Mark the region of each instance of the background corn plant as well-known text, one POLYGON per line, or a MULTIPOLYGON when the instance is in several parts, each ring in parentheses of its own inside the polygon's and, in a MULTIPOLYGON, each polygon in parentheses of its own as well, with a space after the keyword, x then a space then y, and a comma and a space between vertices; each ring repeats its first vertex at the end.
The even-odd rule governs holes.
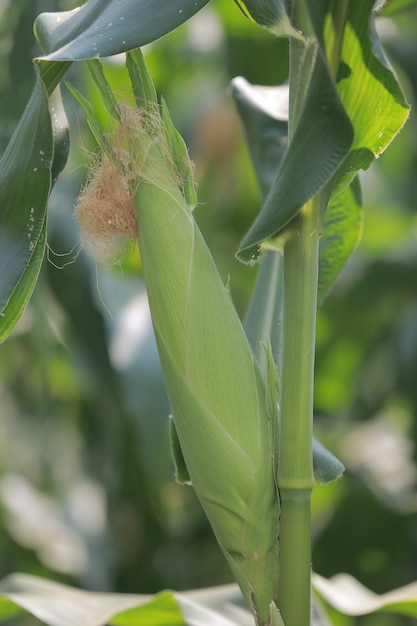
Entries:
MULTIPOLYGON (((256 222, 255 227, 249 237, 244 243, 244 247, 248 249, 248 242, 255 232, 254 241, 258 237, 276 233, 280 228, 280 220, 284 223, 291 218, 291 210, 298 210, 300 202, 307 198, 303 195, 303 190, 302 185, 290 185, 288 182, 289 177, 287 172, 291 172, 291 159, 295 160, 292 162, 300 163, 303 156, 305 159, 304 163, 308 166, 311 164, 318 168, 315 170, 313 166, 310 170, 303 168, 303 172, 310 188, 309 194, 322 187, 331 176, 333 169, 336 169, 337 164, 337 159, 341 159, 347 153, 345 164, 347 172, 351 172, 355 167, 363 167, 367 165, 372 158, 372 153, 377 154, 383 147, 383 141, 388 139, 383 137, 383 132, 378 125, 374 129, 374 138, 378 137, 378 147, 375 143, 371 143, 375 140, 364 132, 370 130, 370 126, 363 126, 364 135, 357 131, 355 137, 355 142, 349 152, 349 143, 352 139, 348 122, 343 116, 343 110, 339 107, 337 97, 334 92, 334 88, 330 80, 327 89, 322 90, 316 89, 316 92, 312 89, 308 92, 311 104, 311 111, 316 114, 309 119, 304 109, 304 118, 300 113, 300 120, 297 127, 294 132, 299 128, 297 142, 295 134, 292 140, 292 151, 288 150, 280 171, 285 173, 281 175, 281 181, 278 176, 274 183, 276 169, 282 154, 274 147, 270 148, 271 142, 267 144, 268 148, 276 151, 273 157, 268 158, 268 163, 262 162, 262 158, 266 151, 263 145, 260 153, 260 142, 256 140, 252 142, 254 151, 258 150, 258 156, 254 158, 258 171, 258 175, 263 186, 263 189, 266 194, 270 185, 273 184, 273 191, 264 207, 264 214, 265 218, 260 219, 256 222), (319 155, 324 161, 313 160, 309 155, 308 151, 302 150, 300 146, 310 145, 312 150, 317 146, 318 139, 322 143, 319 155), (275 198, 274 202, 278 199, 283 206, 288 207, 288 212, 283 215, 277 216, 271 199, 275 198), (326 127, 329 118, 334 125, 330 130, 328 135, 320 131, 320 119, 323 119, 326 127), (323 108, 323 105, 329 106, 329 103, 335 110, 335 115, 327 115, 329 109, 323 108), (321 172, 325 172, 324 181, 321 176, 321 172), (325 161, 328 156, 331 161, 325 161), (314 125, 310 122, 314 118, 314 125), (270 166, 272 175, 268 170, 270 166), (261 230, 266 228, 269 232, 261 230), (285 171, 285 167, 290 168, 285 171), (281 202, 284 197, 285 202, 281 202), (322 112, 322 118, 319 116, 322 112), (320 98, 324 98, 323 102, 320 98)), ((37 205, 25 207, 27 212, 18 217, 14 211, 9 210, 4 213, 6 217, 6 224, 10 231, 10 226, 14 219, 20 220, 22 227, 22 233, 27 238, 21 237, 21 243, 26 251, 26 257, 16 250, 16 258, 20 259, 24 273, 20 276, 23 282, 19 282, 17 288, 13 287, 16 282, 16 278, 19 274, 19 269, 18 264, 12 262, 10 241, 8 246, 1 247, 8 259, 8 264, 4 266, 13 269, 9 272, 4 273, 6 288, 6 294, 5 298, 7 302, 7 284, 11 285, 12 291, 12 297, 8 300, 8 304, 5 312, 5 316, 4 332, 7 332, 14 320, 21 310, 27 298, 28 294, 36 276, 39 261, 43 254, 42 229, 42 211, 44 207, 44 201, 47 195, 50 178, 46 175, 50 168, 52 161, 52 151, 51 142, 48 143, 48 114, 45 108, 46 102, 42 90, 42 86, 39 81, 33 97, 32 106, 27 109, 27 123, 23 123, 19 132, 25 131, 32 134, 38 128, 42 145, 34 143, 34 150, 32 156, 30 154, 25 167, 23 161, 18 164, 19 172, 23 174, 28 183, 25 189, 32 200, 34 187, 39 192, 41 215, 37 214, 37 205), (42 177, 37 173, 43 169, 43 177, 44 183, 40 183, 42 177), (31 259, 31 263, 27 265, 27 253, 31 259), (39 257, 32 253, 37 250, 39 246, 39 257), (38 243, 35 243, 39 234, 38 243), (38 127, 34 122, 39 122, 38 127), (31 179, 36 173, 36 178, 31 179), (23 221, 25 226, 25 231, 23 228, 23 221), (26 287, 23 283, 27 281, 26 287), (31 184, 31 180, 36 181, 31 184)), ((329 66, 332 66, 332 53, 336 53, 340 52, 341 42, 337 30, 339 27, 339 35, 344 29, 344 20, 347 20, 348 24, 355 26, 350 32, 350 40, 348 37, 344 38, 344 45, 348 46, 349 56, 349 62, 353 61, 353 68, 358 71, 354 63, 357 58, 350 50, 354 48, 355 38, 352 33, 362 32, 362 36, 365 43, 368 35, 365 30, 359 28, 368 23, 366 15, 369 17, 372 6, 362 7, 363 14, 358 11, 354 11, 355 8, 354 3, 347 3, 345 7, 347 11, 346 15, 341 14, 333 15, 334 30, 329 26, 329 22, 325 20, 321 23, 320 18, 325 16, 327 11, 330 16, 332 9, 330 6, 323 7, 323 13, 320 15, 313 13, 312 18, 321 48, 309 47, 304 54, 297 37, 293 42, 293 54, 292 58, 297 60, 300 50, 303 55, 300 62, 306 63, 307 70, 312 63, 314 69, 316 81, 310 84, 317 87, 320 79, 324 85, 329 77, 323 63, 324 53, 330 60, 329 66), (322 28, 326 36, 322 38, 320 33, 322 28), (351 9, 352 13, 348 14, 351 9)), ((321 277, 329 277, 330 270, 330 278, 327 278, 327 282, 322 278, 321 289, 321 294, 323 294, 331 279, 334 275, 355 244, 357 239, 357 233, 360 222, 359 212, 356 207, 358 194, 354 188, 349 193, 346 191, 343 203, 338 203, 335 198, 333 213, 327 213, 328 225, 324 230, 325 236, 322 247, 326 252, 321 258, 333 261, 330 265, 322 265, 321 277), (351 234, 350 241, 346 249, 341 251, 336 245, 336 254, 334 257, 334 247, 332 256, 332 249, 331 245, 332 241, 340 244, 340 237, 338 237, 340 230, 335 232, 330 230, 333 223, 338 225, 342 224, 342 232, 347 230, 346 222, 341 219, 346 217, 353 218, 353 222, 349 226, 348 232, 351 234), (332 234, 332 237, 328 237, 326 242, 326 230, 332 234), (349 212, 343 211, 346 206, 350 208, 349 212)), ((348 75, 344 76, 340 79, 341 84, 345 81, 343 85, 346 89, 342 89, 342 95, 345 99, 343 102, 349 113, 349 102, 352 107, 352 115, 358 111, 357 105, 365 100, 363 92, 361 98, 357 98, 357 93, 354 91, 354 97, 350 94, 349 85, 361 84, 364 88, 369 87, 369 79, 372 84, 372 75, 378 75, 379 71, 384 77, 383 83, 389 96, 383 107, 386 115, 385 122, 388 118, 391 110, 392 114, 391 122, 401 124, 402 119, 400 111, 402 110, 405 116, 406 107, 399 91, 396 89, 395 84, 389 77, 390 75, 388 71, 384 69, 384 63, 372 61, 372 56, 370 53, 370 47, 363 43, 363 50, 367 51, 368 57, 366 55, 362 58, 367 58, 372 68, 368 80, 363 80, 355 84, 353 80, 349 83, 349 68, 342 68, 348 75)), ((267 138, 272 137, 277 138, 276 143, 271 146, 282 145, 282 138, 285 134, 285 111, 279 110, 279 102, 275 107, 275 112, 275 116, 267 112, 263 111, 259 112, 259 107, 251 105, 251 91, 249 87, 237 84, 235 88, 238 100, 243 111, 249 112, 247 115, 247 122, 248 136, 252 132, 256 123, 260 123, 262 128, 267 128, 265 134, 267 138), (277 109, 280 115, 276 115, 277 109)), ((67 68, 65 65, 54 65, 42 62, 40 68, 48 86, 53 85, 67 68)), ((5 175, 4 181, 8 182, 10 180, 15 181, 15 175, 12 168, 8 166, 14 163, 10 157, 13 147, 18 150, 20 145, 28 146, 31 142, 30 137, 24 142, 20 138, 20 144, 18 140, 21 135, 17 134, 17 139, 6 154, 7 158, 3 160, 5 175)), ((61 137, 62 141, 57 141, 55 146, 62 146, 65 153, 65 146, 64 119, 59 117, 58 110, 58 103, 54 103, 51 109, 54 122, 56 137, 61 137)), ((54 15, 43 23, 39 22, 38 32, 48 52, 48 44, 45 38, 48 34, 48 28, 60 23, 54 15)), ((107 47, 112 45, 113 37, 108 30, 93 30, 93 35, 101 36, 103 40, 103 53, 106 54, 107 47)), ((254 7, 247 6, 248 10, 257 19, 261 20, 262 25, 271 26, 276 30, 275 23, 270 23, 270 13, 261 13, 261 18, 254 7), (266 21, 262 18, 267 15, 266 21)), ((106 376, 103 380, 111 378, 111 370, 105 366, 108 361, 105 355, 98 355, 97 361, 98 365, 106 376)), ((3 184, 2 188, 5 194, 6 202, 4 206, 8 207, 11 206, 9 198, 17 204, 23 202, 14 192, 13 196, 8 196, 7 185, 3 184)), ((294 93, 302 92, 308 89, 308 73, 306 69, 305 75, 306 77, 305 83, 297 84, 294 87, 294 93)), ((156 26, 152 26, 153 22, 151 19, 147 27, 146 37, 152 36, 161 31, 152 31, 152 28, 160 28, 160 21, 156 26)), ((59 153, 56 149, 54 153, 55 157, 54 169, 51 170, 53 180, 55 173, 60 168, 59 153)), ((376 96, 377 84, 373 84, 370 90, 380 105, 384 101, 381 97, 385 94, 383 93, 376 96)), ((53 34, 51 38, 54 42, 51 48, 58 47, 65 39, 60 39, 60 33, 58 32, 55 40, 53 34)), ((90 45, 90 50, 94 48, 94 36, 90 41, 86 35, 85 37, 80 38, 81 43, 90 45)), ((341 167, 338 173, 340 179, 338 184, 343 185, 343 179, 351 175, 345 173, 341 167)), ((66 48, 62 58, 71 58, 72 52, 66 48)), ((283 17, 283 12, 276 13, 284 25, 289 23, 283 17)), ((110 29, 113 24, 110 19, 107 23, 102 22, 103 28, 110 29)), ((108 441, 113 443, 113 429, 110 425, 108 441)), ((81 47, 79 53, 81 57, 89 54, 81 47)), ((374 121, 383 123, 384 120, 376 115, 374 121)), ((68 36, 68 28, 61 28, 66 38, 68 36)), ((328 184, 327 189, 324 189, 323 195, 330 192, 330 184, 328 184)), ((113 403, 118 394, 110 393, 113 403)), ((275 355, 276 356, 280 354, 280 347, 277 345, 275 355)), ((82 324, 78 323, 79 332, 82 334, 82 324)), ((297 111, 297 100, 293 106, 295 111, 297 111)), ((90 7, 94 8, 94 3, 87 3, 90 7)), ((136 41, 136 45, 143 43, 145 41, 136 41)), ((103 20, 108 19, 104 11, 103 20)), ((295 72, 293 72, 293 76, 302 75, 295 72)), ((287 371, 290 369, 284 367, 282 372, 287 371)), ((295 283, 295 280, 286 278, 291 282, 295 283)), ((364 105, 367 112, 371 109, 364 105)), ((19 187, 19 191, 24 191, 23 187, 19 187)), ((278 242, 278 246, 282 247, 282 242, 278 242)), ((77 289, 79 289, 80 282, 78 280, 77 289)), ((362 63, 358 62, 359 70, 362 63)), ((119 409, 116 402, 115 410, 119 409)), ((87 31, 91 24, 87 24, 87 31)), ((112 3, 108 3, 110 8, 112 3)), ((112 48, 114 53, 116 48, 112 48)), ((8 232, 6 228, 3 232, 8 232)), ((299 256, 296 251, 295 256, 299 256)), ((371 113, 374 114, 374 108, 371 113)), ((243 117, 246 114, 242 112, 243 117)), ((364 116, 362 112, 360 117, 364 116)), ((131 456, 135 458, 136 454, 131 456)), ((106 405, 105 399, 103 404, 106 405)), ((270 9, 272 5, 268 5, 270 9)), ((278 4, 278 8, 282 9, 278 4)), ((272 343, 276 347, 276 343, 272 343)))

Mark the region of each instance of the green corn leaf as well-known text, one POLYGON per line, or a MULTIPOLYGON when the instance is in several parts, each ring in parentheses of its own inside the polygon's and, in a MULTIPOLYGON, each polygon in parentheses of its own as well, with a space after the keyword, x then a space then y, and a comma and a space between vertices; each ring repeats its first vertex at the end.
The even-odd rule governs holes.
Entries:
POLYGON ((388 17, 394 15, 399 12, 410 8, 416 6, 417 3, 416 0, 388 0, 387 2, 383 2, 382 10, 379 14, 384 17, 388 17))
POLYGON ((171 449, 172 457, 174 462, 176 483, 180 484, 186 484, 191 482, 190 476, 188 471, 182 451, 180 443, 173 418, 170 416, 169 424, 169 428, 171 449))
POLYGON ((341 614, 355 616, 379 612, 386 613, 393 613, 417 618, 417 583, 413 583, 380 595, 372 592, 348 574, 339 574, 330 579, 314 574, 313 579, 313 586, 318 595, 341 614))
MULTIPOLYGON (((243 121, 250 153, 262 192, 266 196, 273 181, 273 177, 283 158, 287 144, 288 88, 254 87, 242 78, 233 81, 233 91, 238 110, 243 121)), ((255 287, 244 322, 245 331, 258 361, 269 394, 276 385, 270 380, 272 372, 277 371, 271 365, 271 355, 280 370, 283 284, 282 269, 283 257, 275 252, 266 251, 261 260, 255 287), (266 340, 272 346, 266 351, 261 347, 266 340)), ((360 203, 353 205, 353 199, 358 199, 359 191, 353 186, 333 200, 325 216, 324 235, 321 240, 319 276, 319 295, 322 299, 356 245, 361 225, 360 203)), ((317 440, 313 438, 313 470, 316 483, 323 485, 340 477, 344 470, 343 465, 317 440)), ((279 395, 276 391, 267 402, 279 401, 279 395)))
POLYGON ((8 336, 21 316, 27 304, 37 280, 44 256, 46 237, 46 226, 45 223, 35 245, 31 256, 25 268, 0 316, 0 343, 4 341, 8 336))
POLYGON ((89 101, 74 87, 65 80, 65 86, 84 111, 88 125, 95 140, 100 149, 110 158, 112 154, 112 150, 105 136, 104 130, 94 115, 93 109, 89 101))
POLYGON ((46 205, 52 185, 65 163, 68 151, 68 140, 66 119, 58 91, 48 102, 48 96, 53 90, 64 68, 53 67, 46 63, 37 73, 37 80, 32 96, 17 128, 0 162, 0 261, 2 268, 0 279, 0 341, 4 340, 17 322, 27 303, 35 285, 42 261, 45 243, 45 217, 46 205))
POLYGON ((338 479, 343 475, 345 468, 343 464, 327 449, 317 440, 317 439, 313 438, 313 470, 315 483, 322 486, 330 483, 338 479))
POLYGON ((123 0, 86 0, 88 1, 76 10, 57 13, 45 13, 40 15, 35 22, 35 33, 50 60, 61 60, 73 61, 113 55, 140 47, 157 39, 171 31, 186 21, 208 3, 209 0, 158 0, 123 0))
POLYGON ((293 114, 296 122, 287 151, 279 167, 277 176, 261 212, 239 248, 238 257, 247 262, 255 259, 262 241, 277 234, 291 219, 305 202, 327 184, 325 195, 340 193, 360 169, 366 169, 387 147, 407 119, 409 108, 394 75, 385 58, 373 26, 373 0, 354 0, 348 3, 333 3, 326 0, 310 0, 307 4, 321 51, 316 54, 314 63, 305 55, 306 61, 301 61, 300 74, 306 74, 306 67, 311 66, 311 79, 307 89, 302 83, 294 90, 293 114))
POLYGON ((278 367, 281 361, 281 334, 283 289, 282 272, 282 256, 275 252, 267 251, 261 261, 255 286, 244 322, 245 331, 261 369, 262 374, 265 380, 267 369, 267 361, 265 352, 262 348, 262 343, 268 338, 271 344, 272 355, 278 367))
POLYGON ((162 97, 161 104, 161 113, 164 124, 165 134, 168 147, 181 181, 181 185, 186 202, 189 208, 193 210, 197 203, 197 189, 194 177, 193 165, 190 160, 188 150, 184 140, 173 124, 166 103, 162 97))
POLYGON ((110 624, 117 626, 201 626, 202 624, 216 626, 253 626, 253 618, 243 601, 242 595, 237 585, 228 585, 184 592, 162 592, 153 596, 147 595, 88 592, 27 574, 13 574, 0 581, 0 621, 6 619, 28 613, 36 617, 49 626, 104 626, 110 624))
POLYGON ((103 626, 108 623, 117 626, 128 626, 142 623, 151 626, 186 626, 178 601, 171 592, 164 592, 153 596, 87 592, 33 576, 24 574, 12 574, 0 582, 0 620, 28 612, 50 626, 103 626))
POLYGON ((323 232, 323 236, 320 241, 318 292, 318 306, 322 304, 329 290, 347 261, 359 243, 362 235, 363 225, 363 212, 361 204, 361 194, 359 181, 356 177, 351 184, 347 187, 330 202, 325 215, 323 232))
POLYGON ((332 182, 335 195, 348 184, 360 169, 367 169, 375 159, 379 157, 403 126, 409 114, 409 107, 393 72, 386 59, 375 30, 372 0, 352 0, 346 3, 343 11, 338 11, 338 6, 327 0, 309 0, 307 4, 313 25, 322 50, 332 65, 337 56, 336 66, 332 68, 335 73, 337 92, 354 128, 354 139, 350 150, 332 182))
MULTIPOLYGON (((272 185, 275 174, 283 159, 287 145, 288 123, 288 87, 277 88, 252 86, 243 79, 234 79, 233 84, 233 92, 239 113, 243 122, 250 154, 263 196, 267 196, 272 185)), ((358 243, 362 232, 362 214, 359 182, 355 181, 331 202, 324 217, 323 235, 320 242, 318 300, 320 304, 358 243)), ((245 320, 245 329, 263 372, 265 362, 264 355, 258 347, 266 336, 270 337, 273 352, 276 363, 280 363, 280 342, 282 283, 282 271, 278 268, 282 263, 278 254, 266 251, 262 258, 254 292, 245 320)))
POLYGON ((242 77, 237 77, 232 82, 232 91, 239 114, 243 122, 249 150, 259 185, 264 198, 268 195, 276 176, 277 171, 285 154, 288 144, 288 112, 289 90, 288 86, 268 87, 263 87, 252 85, 242 77))
POLYGON ((270 611, 270 622, 271 626, 285 626, 285 625, 280 612, 277 608, 275 604, 271 604, 270 611))
MULTIPOLYGON (((275 236, 296 215, 300 208, 329 181, 344 158, 349 149, 353 139, 352 127, 341 104, 327 67, 320 52, 315 48, 313 52, 313 61, 311 73, 308 77, 305 101, 302 107, 286 153, 280 164, 276 177, 260 213, 239 247, 238 258, 246 262, 252 262, 258 258, 260 245, 265 239, 275 236)), ((305 58, 304 70, 300 67, 300 75, 311 65, 311 52, 305 58)), ((302 84, 301 89, 306 89, 302 84)))
POLYGON ((97 60, 88 60, 87 64, 90 74, 97 89, 100 95, 102 103, 110 115, 118 121, 120 118, 120 113, 118 105, 108 82, 104 74, 102 64, 97 60))
POLYGON ((156 91, 151 77, 148 71, 143 55, 139 49, 127 52, 126 61, 126 65, 129 75, 136 103, 138 107, 149 106, 155 109, 158 105, 158 101, 156 91))
POLYGON ((278 36, 293 36, 301 39, 300 34, 292 25, 286 10, 286 3, 282 0, 245 0, 244 2, 240 0, 234 0, 245 16, 252 19, 262 27, 266 28, 271 33, 278 36))

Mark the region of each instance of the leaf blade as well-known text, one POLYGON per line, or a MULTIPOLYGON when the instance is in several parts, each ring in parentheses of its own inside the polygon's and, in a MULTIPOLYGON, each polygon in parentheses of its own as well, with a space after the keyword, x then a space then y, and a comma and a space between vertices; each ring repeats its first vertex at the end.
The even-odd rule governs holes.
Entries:
POLYGON ((96 58, 100 56, 109 56, 137 48, 156 40, 179 26, 206 5, 209 0, 153 0, 151 10, 148 0, 125 0, 121 2, 117 0, 89 0, 76 10, 57 13, 42 13, 35 22, 35 32, 47 54, 44 59, 59 61, 67 60, 71 61, 96 58))
POLYGON ((260 213, 240 245, 237 254, 238 258, 245 262, 253 262, 259 254, 260 245, 266 239, 273 237, 289 223, 303 205, 321 189, 331 178, 350 148, 353 138, 352 126, 341 104, 325 63, 320 52, 316 50, 314 63, 307 93, 297 124, 293 133, 286 153, 280 165, 274 182, 260 213))

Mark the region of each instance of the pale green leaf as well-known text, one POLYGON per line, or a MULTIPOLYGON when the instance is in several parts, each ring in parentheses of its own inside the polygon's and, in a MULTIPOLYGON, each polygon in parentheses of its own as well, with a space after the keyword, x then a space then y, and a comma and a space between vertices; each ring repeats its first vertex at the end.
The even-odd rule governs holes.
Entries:
POLYGON ((185 622, 183 617, 180 612, 178 603, 172 593, 168 592, 164 592, 159 594, 141 606, 127 610, 111 618, 108 623, 112 626, 135 626, 142 624, 148 626, 185 626, 185 622))
POLYGON ((133 92, 137 107, 149 106, 155 108, 158 104, 156 91, 151 77, 148 71, 142 52, 138 49, 127 52, 126 59, 126 65, 129 75, 133 92))
POLYGON ((337 6, 325 0, 308 0, 307 4, 316 34, 324 53, 332 65, 337 49, 339 60, 335 69, 337 91, 354 129, 354 139, 350 150, 335 177, 336 193, 345 187, 360 169, 367 169, 371 164, 386 148, 404 124, 409 114, 409 107, 393 72, 382 50, 374 25, 373 0, 349 0, 341 18, 337 6))
POLYGON ((330 605, 342 614, 355 616, 378 612, 396 613, 413 617, 417 617, 417 583, 412 583, 408 585, 383 594, 376 594, 365 587, 349 574, 339 574, 330 579, 314 574, 313 583, 315 591, 330 605))
POLYGON ((0 582, 0 620, 23 611, 30 613, 49 626, 103 626, 108 623, 118 626, 128 626, 144 622, 150 626, 185 626, 185 621, 181 614, 178 603, 173 595, 167 592, 154 596, 88 592, 26 574, 12 574, 0 582))
POLYGON ((282 616, 280 612, 277 608, 275 604, 272 604, 270 608, 270 622, 271 626, 285 626, 282 616))
POLYGON ((180 185, 186 202, 190 210, 194 209, 197 203, 197 186, 194 177, 193 165, 190 160, 187 147, 184 140, 172 122, 165 100, 161 98, 161 114, 164 125, 165 135, 170 154, 173 160, 175 166, 178 173, 180 185))
POLYGON ((97 59, 87 61, 88 68, 93 81, 100 95, 101 100, 105 108, 110 115, 118 121, 120 117, 119 107, 112 90, 104 74, 102 65, 97 59))
POLYGON ((175 476, 177 484, 185 484, 190 483, 190 477, 181 448, 179 440, 174 421, 172 417, 170 417, 169 422, 169 429, 171 449, 172 458, 174 463, 175 471, 175 476))
POLYGON ((92 107, 89 101, 73 86, 69 83, 65 81, 65 85, 68 90, 74 99, 76 100, 83 110, 89 127, 94 138, 97 144, 102 151, 110 157, 112 153, 112 150, 107 140, 104 130, 96 118, 92 107))
POLYGON ((244 329, 257 359, 263 376, 266 381, 267 362, 265 352, 262 348, 262 343, 268 338, 271 344, 272 354, 278 367, 281 361, 281 336, 282 314, 283 282, 283 263, 282 256, 274 252, 266 251, 261 261, 255 286, 244 322, 244 329))
POLYGON ((354 179, 351 184, 347 187, 330 202, 325 215, 323 231, 323 235, 320 241, 318 290, 318 306, 322 303, 327 293, 352 253, 356 248, 362 235, 363 223, 363 213, 361 205, 361 193, 358 179, 354 179))
MULTIPOLYGON (((25 574, 13 574, 0 581, 0 621, 28 612, 49 626, 104 626, 110 624, 117 626, 133 626, 142 624, 148 626, 215 626, 253 626, 253 618, 244 602, 241 592, 235 584, 183 592, 162 592, 154 596, 111 593, 89 592, 73 588, 48 580, 25 574)), ((314 613, 313 626, 323 626, 325 622, 314 613)))
POLYGON ((314 479, 317 485, 326 485, 340 478, 346 469, 341 462, 315 438, 313 440, 313 463, 314 479))
POLYGON ((384 2, 384 5, 380 14, 381 16, 388 17, 397 13, 416 6, 417 4, 416 0, 388 0, 384 2))
POLYGON ((17 616, 22 613, 22 609, 14 602, 6 597, 0 597, 0 622, 17 616))

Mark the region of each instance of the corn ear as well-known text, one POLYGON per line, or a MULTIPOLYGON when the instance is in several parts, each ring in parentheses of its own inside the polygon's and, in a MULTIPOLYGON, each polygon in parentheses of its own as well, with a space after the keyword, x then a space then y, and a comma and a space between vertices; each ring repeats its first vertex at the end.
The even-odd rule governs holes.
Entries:
POLYGON ((83 108, 99 145, 125 180, 135 208, 140 253, 160 359, 172 411, 171 438, 179 482, 191 482, 206 512, 218 541, 252 611, 258 626, 274 626, 280 622, 275 608, 278 577, 279 500, 275 481, 278 383, 268 346, 270 370, 266 389, 257 363, 230 298, 192 214, 196 201, 196 187, 186 145, 172 123, 165 103, 158 105, 155 91, 140 50, 127 54, 127 64, 137 107, 114 105, 103 74, 94 67, 96 87, 107 94, 109 112, 121 122, 113 135, 105 136, 83 96, 70 86, 71 91, 83 108))
POLYGON ((173 416, 175 447, 182 481, 189 478, 208 516, 219 543, 260 626, 270 624, 270 605, 276 600, 279 503, 276 488, 270 438, 272 418, 268 412, 266 392, 258 367, 228 293, 222 282, 210 253, 197 226, 185 194, 184 174, 175 167, 175 157, 169 157, 167 135, 172 131, 164 110, 161 122, 160 144, 155 139, 155 129, 148 135, 144 124, 142 137, 135 136, 135 153, 143 155, 135 199, 139 247, 160 358, 173 416))

